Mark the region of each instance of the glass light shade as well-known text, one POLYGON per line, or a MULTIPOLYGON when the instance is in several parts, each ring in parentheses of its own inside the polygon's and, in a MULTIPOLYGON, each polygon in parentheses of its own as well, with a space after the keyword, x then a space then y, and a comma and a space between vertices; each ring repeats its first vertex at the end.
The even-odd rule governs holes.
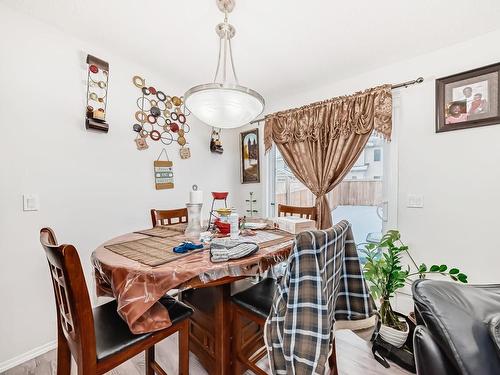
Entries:
POLYGON ((208 125, 220 128, 234 128, 242 126, 253 120, 263 112, 265 103, 263 97, 254 90, 238 85, 225 85, 217 83, 211 83, 193 87, 185 93, 184 98, 186 107, 200 120, 208 125))

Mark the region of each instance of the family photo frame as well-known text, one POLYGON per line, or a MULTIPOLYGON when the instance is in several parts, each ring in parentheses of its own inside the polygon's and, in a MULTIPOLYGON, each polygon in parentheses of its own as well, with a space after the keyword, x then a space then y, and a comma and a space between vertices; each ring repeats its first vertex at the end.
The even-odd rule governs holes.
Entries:
POLYGON ((483 67, 441 78, 436 80, 436 132, 443 132, 484 126, 489 125, 500 124, 500 63, 497 63, 483 67))

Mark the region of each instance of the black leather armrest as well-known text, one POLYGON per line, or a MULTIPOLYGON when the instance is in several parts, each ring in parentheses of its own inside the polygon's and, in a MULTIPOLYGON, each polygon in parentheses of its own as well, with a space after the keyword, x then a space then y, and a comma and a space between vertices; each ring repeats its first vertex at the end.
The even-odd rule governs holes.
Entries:
POLYGON ((435 341, 432 335, 426 327, 418 325, 415 330, 413 340, 416 366, 418 375, 451 375, 458 374, 457 370, 452 365, 435 341))

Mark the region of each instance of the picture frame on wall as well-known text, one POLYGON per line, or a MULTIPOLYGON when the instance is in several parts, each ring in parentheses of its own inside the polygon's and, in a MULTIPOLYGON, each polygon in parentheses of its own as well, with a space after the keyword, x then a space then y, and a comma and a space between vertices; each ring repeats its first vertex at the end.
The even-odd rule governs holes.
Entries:
POLYGON ((489 125, 500 124, 500 63, 494 64, 442 78, 436 80, 436 132, 443 132, 484 126, 489 125))
POLYGON ((251 130, 240 133, 240 155, 241 177, 241 184, 256 183, 260 183, 260 152, 259 135, 258 128, 256 128, 251 130))

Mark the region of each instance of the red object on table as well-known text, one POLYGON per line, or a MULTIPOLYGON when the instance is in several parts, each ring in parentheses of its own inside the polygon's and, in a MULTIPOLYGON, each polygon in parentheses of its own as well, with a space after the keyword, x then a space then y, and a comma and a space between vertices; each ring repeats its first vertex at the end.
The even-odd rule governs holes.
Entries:
POLYGON ((213 199, 209 215, 209 220, 207 228, 208 231, 212 226, 212 223, 216 223, 212 221, 214 218, 217 219, 217 217, 214 213, 214 209, 215 203, 218 200, 224 200, 224 207, 227 208, 227 198, 229 193, 227 192, 212 192, 213 199))
POLYGON ((230 233, 230 223, 226 222, 222 222, 220 218, 217 218, 214 222, 214 224, 218 229, 221 234, 226 235, 230 233))
POLYGON ((212 192, 213 199, 220 200, 226 199, 229 193, 227 192, 212 192))

